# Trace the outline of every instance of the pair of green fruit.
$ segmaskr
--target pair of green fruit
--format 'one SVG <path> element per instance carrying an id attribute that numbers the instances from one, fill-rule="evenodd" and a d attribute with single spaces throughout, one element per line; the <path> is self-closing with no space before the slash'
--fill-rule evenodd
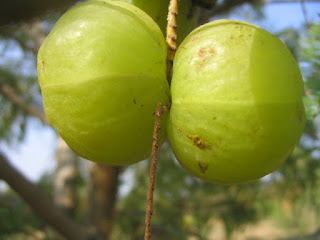
<path id="1" fill-rule="evenodd" d="M 260 28 L 240 21 L 226 20 L 215 21 L 199 27 L 187 36 L 179 47 L 175 57 L 172 82 L 170 89 L 166 77 L 166 45 L 164 37 L 159 27 L 149 15 L 131 4 L 119 1 L 92 0 L 76 6 L 63 15 L 54 27 L 39 50 L 38 61 L 38 72 L 45 110 L 48 118 L 57 131 L 73 150 L 83 157 L 96 162 L 112 165 L 128 165 L 145 159 L 150 155 L 155 112 L 157 101 L 165 105 L 172 102 L 171 109 L 162 115 L 162 123 L 160 133 L 160 143 L 165 141 L 167 133 L 174 152 L 181 165 L 197 177 L 214 183 L 227 184 L 241 183 L 255 180 L 277 169 L 289 155 L 299 140 L 305 124 L 304 108 L 302 103 L 303 83 L 298 65 L 286 46 L 278 39 Z"/>

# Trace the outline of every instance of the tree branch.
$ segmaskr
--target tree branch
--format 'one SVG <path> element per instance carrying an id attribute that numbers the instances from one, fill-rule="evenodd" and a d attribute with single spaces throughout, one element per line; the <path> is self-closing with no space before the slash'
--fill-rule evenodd
<path id="1" fill-rule="evenodd" d="M 68 239 L 73 240 L 85 240 L 87 237 L 87 233 L 81 227 L 74 224 L 72 220 L 71 220 L 62 213 L 45 194 L 10 165 L 6 157 L 0 152 L 0 178 L 6 181 L 31 207 L 37 215 L 43 219 L 58 232 L 60 233 Z"/>
<path id="2" fill-rule="evenodd" d="M 43 112 L 36 107 L 37 106 L 27 104 L 18 94 L 16 94 L 15 90 L 9 85 L 0 81 L 0 90 L 6 98 L 21 109 L 31 115 L 37 118 L 45 125 L 50 126 L 50 123 Z"/>
<path id="3" fill-rule="evenodd" d="M 118 185 L 119 177 L 124 167 L 116 166 L 109 166 L 101 164 L 94 164 L 90 170 L 90 181 L 88 185 L 88 214 L 87 218 L 89 227 L 90 236 L 92 236 L 96 239 L 101 239 L 108 240 L 112 239 L 112 232 L 114 219 L 116 200 L 118 189 Z"/>
<path id="4" fill-rule="evenodd" d="M 58 10 L 62 8 L 67 7 L 76 2 L 75 0 L 45 0 L 47 1 L 39 0 L 6 0 L 1 3 L 0 14 L 0 26 L 11 24 L 15 24 L 23 21 L 27 21 L 39 16 L 50 11 Z"/>

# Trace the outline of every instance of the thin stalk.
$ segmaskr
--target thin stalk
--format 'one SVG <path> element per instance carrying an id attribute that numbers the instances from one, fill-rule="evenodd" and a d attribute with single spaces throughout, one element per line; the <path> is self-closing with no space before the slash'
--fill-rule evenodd
<path id="1" fill-rule="evenodd" d="M 153 196 L 155 185 L 155 181 L 157 161 L 158 141 L 160 126 L 160 121 L 162 112 L 167 110 L 169 106 L 164 106 L 164 109 L 159 101 L 157 107 L 155 114 L 155 120 L 153 136 L 153 140 L 151 157 L 150 174 L 150 179 L 147 200 L 147 206 L 145 222 L 145 235 L 144 240 L 151 240 L 151 220 L 153 212 Z M 166 38 L 168 54 L 167 55 L 167 79 L 169 84 L 171 83 L 173 63 L 174 56 L 177 48 L 176 39 L 177 41 L 177 23 L 178 9 L 180 0 L 170 0 L 169 8 L 168 13 L 167 36 Z"/>
<path id="2" fill-rule="evenodd" d="M 157 108 L 155 115 L 155 121 L 153 137 L 152 151 L 151 156 L 150 175 L 150 179 L 148 192 L 147 201 L 147 208 L 145 222 L 145 240 L 150 240 L 151 236 L 151 220 L 153 212 L 153 195 L 155 183 L 155 177 L 157 162 L 158 139 L 158 138 L 160 127 L 160 121 L 162 109 L 161 103 L 159 102 L 158 101 Z"/>
<path id="3" fill-rule="evenodd" d="M 180 0 L 171 0 L 169 5 L 168 14 L 168 22 L 166 30 L 167 34 L 166 33 L 167 52 L 168 50 L 167 57 L 167 79 L 170 86 L 172 77 L 173 71 L 173 62 L 174 58 L 177 48 L 177 27 L 178 29 L 177 21 L 178 11 Z"/>

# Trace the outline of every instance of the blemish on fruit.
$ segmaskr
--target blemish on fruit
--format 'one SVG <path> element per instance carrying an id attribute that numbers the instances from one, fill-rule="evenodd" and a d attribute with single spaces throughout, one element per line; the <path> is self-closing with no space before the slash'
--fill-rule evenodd
<path id="1" fill-rule="evenodd" d="M 195 135 L 196 136 L 192 136 L 188 134 L 186 136 L 191 140 L 192 140 L 197 147 L 201 149 L 204 149 L 210 146 L 210 144 L 206 142 L 205 143 L 202 139 L 201 140 L 199 136 Z"/>
<path id="2" fill-rule="evenodd" d="M 253 133 L 257 133 L 260 129 L 260 127 L 254 127 L 252 130 Z"/>
<path id="3" fill-rule="evenodd" d="M 136 103 L 136 101 L 134 97 L 133 101 L 135 105 Z"/>
<path id="4" fill-rule="evenodd" d="M 210 52 L 208 53 L 215 54 L 215 50 L 212 48 L 210 48 L 209 51 Z"/>
<path id="5" fill-rule="evenodd" d="M 142 105 L 141 103 L 140 107 L 144 107 L 143 103 Z"/>
<path id="6" fill-rule="evenodd" d="M 198 52 L 198 55 L 201 57 L 205 56 L 204 55 L 204 49 L 202 48 L 200 48 Z"/>
<path id="7" fill-rule="evenodd" d="M 192 41 L 193 42 L 199 39 L 199 36 L 197 36 L 193 38 Z"/>
<path id="8" fill-rule="evenodd" d="M 41 64 L 41 68 L 43 71 L 44 67 L 44 61 L 42 61 Z"/>
<path id="9" fill-rule="evenodd" d="M 199 162 L 198 161 L 198 165 L 199 167 L 201 172 L 204 173 L 206 172 L 208 168 L 208 164 L 203 163 Z"/>

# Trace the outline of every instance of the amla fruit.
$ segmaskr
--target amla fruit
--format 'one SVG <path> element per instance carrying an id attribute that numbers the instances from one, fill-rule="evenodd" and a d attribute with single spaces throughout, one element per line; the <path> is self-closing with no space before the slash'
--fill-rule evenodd
<path id="1" fill-rule="evenodd" d="M 122 2 L 102 0 L 92 0 L 79 4 L 68 11 L 59 19 L 39 50 L 38 59 L 38 75 L 42 93 L 45 112 L 52 125 L 71 148 L 82 157 L 97 162 L 112 165 L 123 165 L 135 163 L 148 157 L 151 151 L 154 120 L 154 113 L 158 101 L 164 105 L 168 103 L 170 97 L 168 84 L 166 80 L 166 45 L 162 32 L 156 23 L 145 12 L 130 4 Z M 160 139 L 165 140 L 166 129 L 164 124 L 160 133 Z"/>
<path id="2" fill-rule="evenodd" d="M 299 140 L 305 124 L 305 113 L 302 101 L 303 83 L 299 68 L 294 58 L 284 43 L 266 31 L 258 27 L 244 22 L 229 20 L 219 20 L 204 25 L 195 30 L 182 42 L 175 56 L 171 89 L 172 105 L 168 120 L 168 133 L 174 153 L 183 167 L 196 176 L 207 181 L 220 184 L 233 184 L 253 181 L 278 169 L 292 151 Z"/>

